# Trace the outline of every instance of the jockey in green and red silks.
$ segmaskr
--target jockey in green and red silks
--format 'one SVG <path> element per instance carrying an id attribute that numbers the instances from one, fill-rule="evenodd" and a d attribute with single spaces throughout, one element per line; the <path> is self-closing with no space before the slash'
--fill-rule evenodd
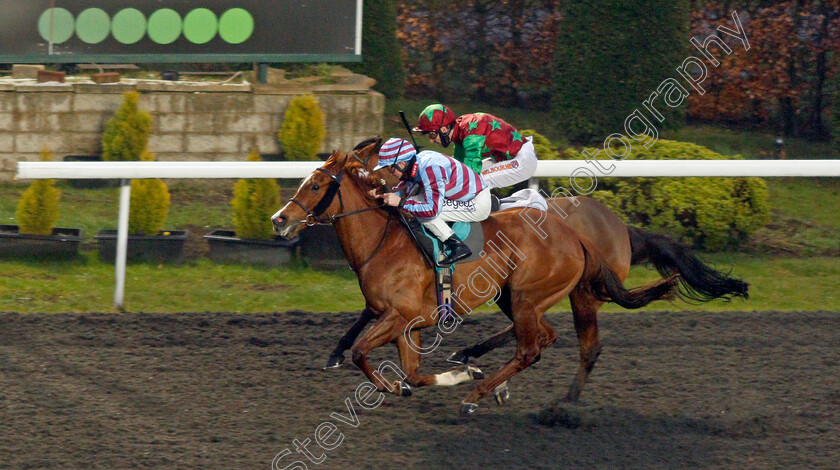
<path id="1" fill-rule="evenodd" d="M 529 179 L 536 172 L 537 158 L 531 138 L 522 136 L 517 129 L 496 116 L 484 113 L 466 114 L 456 118 L 450 108 L 441 104 L 428 105 L 420 114 L 418 124 L 413 130 L 422 132 L 433 142 L 447 148 L 450 142 L 455 145 L 453 157 L 481 175 L 490 188 L 499 188 L 510 186 Z"/>

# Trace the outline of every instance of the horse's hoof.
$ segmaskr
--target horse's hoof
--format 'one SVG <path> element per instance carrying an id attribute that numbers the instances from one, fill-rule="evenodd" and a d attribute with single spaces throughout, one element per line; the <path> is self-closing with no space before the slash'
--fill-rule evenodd
<path id="1" fill-rule="evenodd" d="M 399 389 L 399 395 L 402 397 L 408 397 L 412 395 L 412 390 L 410 386 L 405 382 L 401 381 L 396 383 L 398 385 Z"/>
<path id="2" fill-rule="evenodd" d="M 485 378 L 485 377 L 484 373 L 477 367 L 468 365 L 466 367 L 466 371 L 470 376 L 473 380 L 481 380 Z"/>
<path id="3" fill-rule="evenodd" d="M 446 360 L 446 362 L 461 365 L 466 365 L 469 361 L 469 357 L 462 351 L 456 351 L 449 356 Z"/>
<path id="4" fill-rule="evenodd" d="M 325 367 L 324 365 L 324 370 L 330 369 L 337 368 L 342 364 L 345 359 L 343 355 L 339 354 L 331 354 L 327 360 Z"/>
<path id="5" fill-rule="evenodd" d="M 460 414 L 461 416 L 465 416 L 473 414 L 477 409 L 478 405 L 474 403 L 462 402 L 460 406 Z"/>
<path id="6" fill-rule="evenodd" d="M 508 385 L 506 381 L 505 381 L 494 389 L 493 393 L 495 398 L 498 405 L 504 405 L 510 397 L 510 393 Z"/>

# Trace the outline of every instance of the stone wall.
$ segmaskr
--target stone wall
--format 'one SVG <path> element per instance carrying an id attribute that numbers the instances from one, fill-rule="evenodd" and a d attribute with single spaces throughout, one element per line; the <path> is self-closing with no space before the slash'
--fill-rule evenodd
<path id="1" fill-rule="evenodd" d="M 287 107 L 293 97 L 306 92 L 314 93 L 325 115 L 327 131 L 321 152 L 329 152 L 334 149 L 351 150 L 360 140 L 382 133 L 384 106 L 384 96 L 364 88 L 321 85 L 305 89 L 259 85 L 213 85 L 155 82 L 134 82 L 104 85 L 90 83 L 42 84 L 9 81 L 0 83 L 0 179 L 13 179 L 18 161 L 36 161 L 41 150 L 47 146 L 59 160 L 68 155 L 100 155 L 101 137 L 105 124 L 121 104 L 123 92 L 135 89 L 141 93 L 140 108 L 152 113 L 153 123 L 149 148 L 162 161 L 227 161 L 246 160 L 249 150 L 256 146 L 262 154 L 276 154 L 280 152 L 276 135 Z"/>

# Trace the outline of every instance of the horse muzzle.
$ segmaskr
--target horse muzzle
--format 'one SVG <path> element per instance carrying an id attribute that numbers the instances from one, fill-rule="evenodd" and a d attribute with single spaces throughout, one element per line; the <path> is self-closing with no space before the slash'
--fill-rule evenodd
<path id="1" fill-rule="evenodd" d="M 287 239 L 292 237 L 298 230 L 300 226 L 306 222 L 305 220 L 301 220 L 295 221 L 291 220 L 286 216 L 279 213 L 274 215 L 271 219 L 275 232 L 280 235 L 280 237 Z"/>
<path id="2" fill-rule="evenodd" d="M 281 234 L 283 230 L 287 228 L 287 220 L 286 216 L 277 214 L 271 219 L 274 229 L 276 233 Z"/>

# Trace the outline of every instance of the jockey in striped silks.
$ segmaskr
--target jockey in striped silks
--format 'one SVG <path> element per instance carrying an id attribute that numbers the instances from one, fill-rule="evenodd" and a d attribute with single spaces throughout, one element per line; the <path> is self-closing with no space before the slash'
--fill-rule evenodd
<path id="1" fill-rule="evenodd" d="M 402 181 L 390 192 L 381 196 L 385 204 L 400 208 L 412 214 L 433 234 L 444 243 L 450 253 L 440 264 L 452 264 L 471 255 L 471 251 L 445 222 L 479 222 L 489 217 L 491 206 L 490 192 L 482 177 L 457 160 L 435 151 L 424 151 L 417 153 L 414 147 L 404 139 L 391 138 L 382 145 L 379 154 L 379 163 L 375 170 L 387 168 Z"/>

